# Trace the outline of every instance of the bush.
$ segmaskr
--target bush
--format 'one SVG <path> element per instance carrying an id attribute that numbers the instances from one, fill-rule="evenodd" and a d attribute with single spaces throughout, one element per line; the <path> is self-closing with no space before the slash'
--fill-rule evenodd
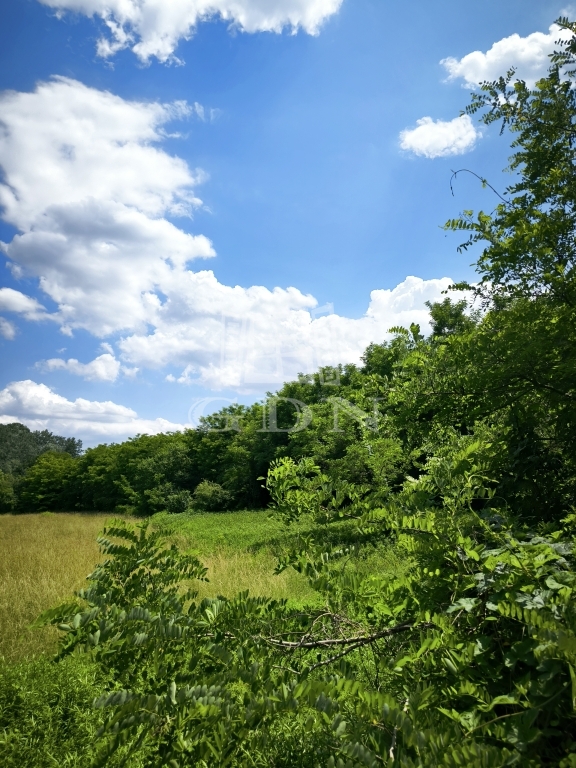
<path id="1" fill-rule="evenodd" d="M 232 500 L 232 494 L 217 483 L 206 480 L 203 480 L 196 488 L 192 496 L 192 502 L 193 508 L 202 511 L 218 511 L 226 509 Z"/>
<path id="2" fill-rule="evenodd" d="M 170 513 L 180 513 L 185 512 L 192 507 L 192 496 L 188 490 L 178 490 L 168 495 L 166 502 L 166 510 Z"/>

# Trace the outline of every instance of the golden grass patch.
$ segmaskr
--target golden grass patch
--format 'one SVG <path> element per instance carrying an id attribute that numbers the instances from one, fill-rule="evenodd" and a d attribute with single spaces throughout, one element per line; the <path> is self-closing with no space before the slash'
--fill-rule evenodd
<path id="1" fill-rule="evenodd" d="M 13 661 L 39 654 L 56 652 L 58 631 L 54 628 L 30 629 L 30 625 L 42 611 L 72 598 L 74 592 L 86 584 L 86 576 L 93 571 L 101 557 L 96 539 L 111 516 L 100 514 L 42 514 L 0 515 L 0 656 Z M 226 547 L 210 548 L 210 552 L 198 556 L 208 568 L 209 583 L 199 583 L 199 597 L 231 596 L 240 591 L 249 590 L 252 595 L 291 599 L 297 601 L 311 599 L 314 594 L 303 577 L 292 570 L 274 576 L 275 559 L 267 549 L 254 554 L 241 549 Z M 185 550 L 192 541 L 185 535 L 168 536 Z M 202 533 L 193 540 L 202 545 Z"/>
<path id="2" fill-rule="evenodd" d="M 99 559 L 99 551 L 96 539 L 110 515 L 58 514 L 0 515 L 0 655 L 11 661 L 45 652 L 54 652 L 57 644 L 57 630 L 53 628 L 29 629 L 30 623 L 43 611 L 72 597 L 74 591 L 85 585 L 86 576 L 93 571 Z"/>
<path id="3" fill-rule="evenodd" d="M 238 592 L 248 590 L 253 595 L 259 597 L 269 597 L 277 599 L 286 598 L 293 600 L 313 599 L 316 595 L 309 586 L 305 578 L 291 568 L 278 575 L 274 575 L 276 559 L 267 552 L 255 554 L 230 550 L 222 550 L 199 558 L 208 569 L 208 582 L 198 586 L 199 597 L 231 596 Z"/>

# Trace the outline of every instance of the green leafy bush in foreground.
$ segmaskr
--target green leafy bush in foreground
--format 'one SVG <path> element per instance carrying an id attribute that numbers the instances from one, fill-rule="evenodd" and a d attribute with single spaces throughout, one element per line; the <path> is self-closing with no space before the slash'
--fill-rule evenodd
<path id="1" fill-rule="evenodd" d="M 4 768 L 35 768 L 53 766 L 89 768 L 93 757 L 92 745 L 103 719 L 101 713 L 94 710 L 92 703 L 95 697 L 101 695 L 109 682 L 108 678 L 87 656 L 75 656 L 57 664 L 44 657 L 13 665 L 0 664 L 0 762 Z M 124 751 L 120 750 L 110 762 L 109 766 L 121 766 Z M 131 763 L 132 768 L 138 768 L 143 762 L 139 759 Z"/>
<path id="2" fill-rule="evenodd" d="M 370 493 L 354 494 L 345 483 L 333 483 L 310 462 L 279 461 L 272 469 L 267 482 L 282 516 L 309 516 L 342 544 L 331 547 L 303 539 L 280 567 L 291 565 L 304 572 L 324 598 L 323 608 L 290 610 L 285 603 L 239 595 L 234 598 L 197 601 L 183 585 L 206 574 L 198 559 L 164 547 L 158 534 L 121 525 L 109 529 L 100 544 L 109 558 L 98 568 L 80 601 L 46 613 L 43 620 L 57 624 L 64 633 L 61 657 L 77 649 L 87 651 L 114 677 L 116 690 L 99 698 L 97 706 L 107 712 L 97 764 L 104 764 L 123 746 L 139 754 L 148 749 L 145 765 L 305 765 L 306 745 L 317 753 L 310 765 L 495 766 L 569 765 L 576 753 L 574 701 L 576 697 L 576 618 L 574 606 L 574 518 L 538 534 L 517 531 L 502 515 L 482 462 L 483 446 L 471 441 L 451 458 L 432 460 L 419 480 L 409 482 L 389 506 L 372 505 Z M 408 564 L 403 574 L 362 573 L 361 554 L 381 538 L 393 539 Z M 289 763 L 282 762 L 281 740 L 296 740 Z"/>

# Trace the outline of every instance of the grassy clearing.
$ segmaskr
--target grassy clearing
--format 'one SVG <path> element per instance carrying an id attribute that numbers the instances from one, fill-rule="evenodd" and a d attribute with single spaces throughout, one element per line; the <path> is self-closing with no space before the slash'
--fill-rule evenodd
<path id="1" fill-rule="evenodd" d="M 70 598 L 74 591 L 85 585 L 85 579 L 100 559 L 96 538 L 111 516 L 98 514 L 44 514 L 0 515 L 0 657 L 13 661 L 44 653 L 55 652 L 58 632 L 53 628 L 29 629 L 30 623 L 44 610 Z M 296 603 L 312 599 L 314 595 L 304 578 L 291 570 L 274 577 L 275 558 L 273 554 L 284 534 L 280 523 L 269 518 L 268 512 L 240 512 L 204 515 L 156 515 L 151 522 L 183 549 L 195 552 L 208 568 L 209 582 L 199 586 L 200 597 L 221 595 L 230 596 L 239 591 L 248 590 L 254 595 L 287 598 Z"/>
<path id="2" fill-rule="evenodd" d="M 266 510 L 246 510 L 232 512 L 196 514 L 180 514 L 176 515 L 165 513 L 154 515 L 151 519 L 153 525 L 184 549 L 200 556 L 226 551 L 239 551 L 255 553 L 262 551 L 275 552 L 295 534 L 306 529 L 296 524 L 292 525 L 288 531 L 279 519 L 273 516 Z"/>
<path id="3" fill-rule="evenodd" d="M 44 610 L 71 597 L 73 591 L 84 585 L 86 576 L 93 570 L 100 557 L 96 538 L 109 516 L 100 515 L 58 514 L 43 513 L 27 515 L 0 515 L 0 655 L 9 660 L 15 660 L 44 652 L 52 652 L 56 647 L 57 631 L 51 627 L 38 630 L 28 630 L 29 624 Z"/>
<path id="4" fill-rule="evenodd" d="M 306 579 L 290 569 L 279 575 L 273 573 L 276 562 L 274 554 L 287 539 L 287 533 L 282 524 L 265 510 L 253 511 L 246 510 L 237 512 L 184 515 L 157 514 L 152 519 L 152 523 L 182 550 L 192 552 L 198 556 L 208 569 L 209 582 L 199 586 L 199 597 L 231 596 L 239 591 L 249 590 L 251 594 L 276 598 L 288 598 L 295 603 L 314 599 L 317 595 L 309 588 Z"/>

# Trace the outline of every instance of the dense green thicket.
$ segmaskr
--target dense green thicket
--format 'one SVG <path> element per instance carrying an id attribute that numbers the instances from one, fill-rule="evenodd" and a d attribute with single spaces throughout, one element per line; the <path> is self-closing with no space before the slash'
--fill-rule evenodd
<path id="1" fill-rule="evenodd" d="M 188 507 L 202 481 L 207 495 L 228 491 L 231 504 L 271 501 L 286 525 L 299 520 L 302 532 L 280 559 L 278 569 L 292 567 L 305 574 L 324 603 L 302 608 L 241 594 L 232 599 L 196 600 L 193 583 L 206 577 L 198 559 L 164 547 L 157 533 L 120 524 L 108 529 L 100 544 L 107 558 L 91 577 L 90 588 L 42 618 L 63 630 L 61 657 L 84 650 L 112 676 L 109 689 L 96 704 L 106 712 L 96 764 L 103 765 L 128 745 L 146 766 L 383 766 L 422 767 L 576 766 L 576 509 L 576 92 L 575 39 L 553 56 L 550 73 L 531 90 L 510 76 L 485 85 L 469 107 L 487 123 L 499 120 L 512 132 L 514 181 L 491 214 L 466 212 L 447 226 L 486 246 L 477 264 L 482 312 L 468 313 L 458 297 L 430 306 L 434 333 L 425 340 L 417 327 L 395 330 L 393 341 L 369 346 L 361 369 L 350 365 L 332 373 L 330 387 L 325 372 L 287 384 L 268 405 L 263 432 L 261 406 L 229 408 L 205 420 L 203 428 L 180 435 L 138 438 L 120 446 L 99 447 L 79 459 L 60 459 L 62 497 L 70 503 L 130 507 L 142 515 L 160 507 Z M 394 574 L 367 567 L 370 552 L 391 543 L 405 566 Z M 47 453 L 30 470 L 21 487 L 31 503 L 42 481 L 41 463 L 55 460 Z M 301 431 L 275 431 L 295 422 L 291 398 L 307 405 L 298 416 Z M 46 499 L 59 488 L 45 485 Z M 267 469 L 266 489 L 258 486 Z M 576 34 L 576 24 L 561 22 Z"/>
<path id="2" fill-rule="evenodd" d="M 52 453 L 69 458 L 81 456 L 82 448 L 82 440 L 55 435 L 47 430 L 39 431 L 32 431 L 24 425 L 19 423 L 0 424 L 0 512 L 12 512 L 18 507 L 18 488 L 23 476 L 40 455 Z"/>

